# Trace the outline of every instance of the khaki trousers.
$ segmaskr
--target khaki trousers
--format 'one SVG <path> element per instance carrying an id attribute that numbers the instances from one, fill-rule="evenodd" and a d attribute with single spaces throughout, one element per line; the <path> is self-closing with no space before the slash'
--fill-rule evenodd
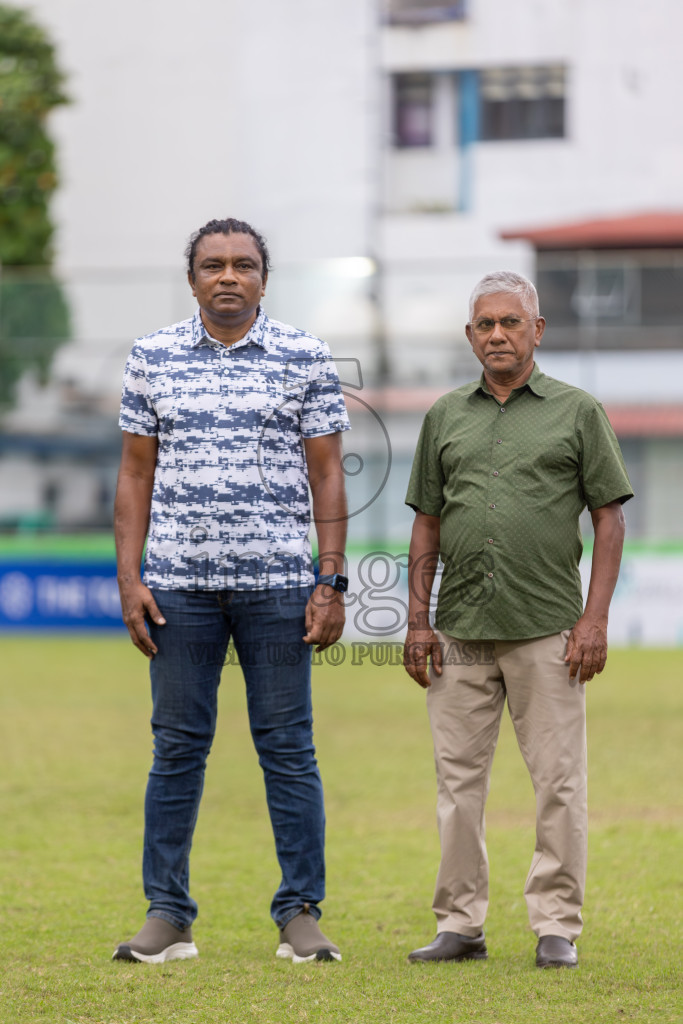
<path id="1" fill-rule="evenodd" d="M 438 788 L 437 815 L 442 854 L 433 903 L 438 932 L 450 931 L 474 937 L 482 931 L 488 906 L 488 861 L 485 840 L 484 808 L 489 789 L 491 767 L 506 697 L 518 744 L 530 774 L 536 797 L 536 846 L 524 891 L 531 928 L 537 936 L 556 935 L 573 941 L 581 932 L 587 853 L 587 772 L 585 712 L 585 687 L 569 677 L 568 665 L 563 661 L 569 630 L 559 634 L 520 642 L 485 641 L 465 642 L 439 632 L 444 651 L 443 673 L 439 677 L 432 671 L 427 703 L 433 737 Z"/>

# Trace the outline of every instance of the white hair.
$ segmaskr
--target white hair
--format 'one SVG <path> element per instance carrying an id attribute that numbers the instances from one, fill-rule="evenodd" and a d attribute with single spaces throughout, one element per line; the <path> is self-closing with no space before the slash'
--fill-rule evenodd
<path id="1" fill-rule="evenodd" d="M 531 317 L 539 316 L 539 303 L 537 291 L 533 283 L 523 276 L 514 272 L 502 270 L 493 272 L 484 276 L 475 286 L 470 296 L 469 309 L 470 321 L 473 317 L 475 305 L 480 298 L 486 295 L 502 293 L 509 293 L 519 295 L 523 308 Z"/>

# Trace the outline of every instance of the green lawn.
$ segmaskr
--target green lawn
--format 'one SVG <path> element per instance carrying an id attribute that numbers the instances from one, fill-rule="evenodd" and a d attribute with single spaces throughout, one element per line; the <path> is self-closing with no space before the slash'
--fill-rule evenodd
<path id="1" fill-rule="evenodd" d="M 195 929 L 199 960 L 156 967 L 110 962 L 113 946 L 137 930 L 146 912 L 140 885 L 141 806 L 151 749 L 146 663 L 125 639 L 52 639 L 0 638 L 0 872 L 3 950 L 0 996 L 1 1024 L 155 1024 L 335 1022 L 407 1022 L 510 1024 L 521 1022 L 679 1021 L 681 1004 L 677 981 L 680 952 L 682 834 L 680 801 L 683 652 L 612 651 L 605 674 L 589 684 L 590 842 L 588 893 L 578 971 L 538 971 L 534 966 L 535 939 L 528 928 L 522 890 L 533 847 L 533 793 L 507 720 L 501 734 L 487 816 L 491 867 L 491 907 L 487 926 L 488 962 L 410 966 L 405 954 L 435 934 L 430 904 L 438 858 L 432 754 L 423 694 L 400 669 L 322 665 L 315 674 L 316 737 L 328 808 L 328 887 L 323 928 L 342 946 L 343 964 L 294 965 L 274 958 L 278 938 L 267 911 L 278 876 L 259 772 L 247 728 L 240 671 L 226 669 L 221 696 L 221 713 L 193 855 L 193 888 L 201 910 Z"/>

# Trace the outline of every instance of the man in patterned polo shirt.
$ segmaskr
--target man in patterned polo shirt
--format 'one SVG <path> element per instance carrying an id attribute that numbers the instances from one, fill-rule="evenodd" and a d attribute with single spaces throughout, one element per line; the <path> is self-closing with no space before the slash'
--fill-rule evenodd
<path id="1" fill-rule="evenodd" d="M 506 698 L 518 741 L 533 783 L 537 802 L 536 847 L 524 890 L 530 923 L 537 937 L 536 963 L 540 968 L 577 966 L 575 940 L 581 932 L 587 844 L 585 685 L 606 662 L 608 610 L 618 575 L 624 532 L 623 503 L 633 495 L 616 439 L 601 405 L 586 393 L 542 374 L 533 360 L 545 328 L 533 283 L 514 273 L 498 272 L 481 279 L 471 297 L 467 336 L 484 370 L 480 380 L 445 395 L 428 412 L 420 435 L 406 500 L 416 513 L 410 549 L 410 615 L 403 662 L 410 676 L 426 690 L 438 781 L 437 812 L 442 853 L 433 906 L 437 921 L 436 940 L 408 955 L 412 962 L 487 958 L 483 928 L 488 904 L 488 865 L 484 832 L 484 808 L 501 716 Z M 578 516 L 587 505 L 595 531 L 590 588 L 583 608 L 579 564 L 582 548 Z M 430 599 L 439 553 L 444 565 L 433 631 L 429 622 Z"/>
<path id="2" fill-rule="evenodd" d="M 143 882 L 149 905 L 145 925 L 134 938 L 118 945 L 113 958 L 155 963 L 197 956 L 191 929 L 198 908 L 189 891 L 189 854 L 203 786 L 205 766 L 215 730 L 217 691 L 229 641 L 233 640 L 245 679 L 250 726 L 262 770 L 282 878 L 270 910 L 281 935 L 277 955 L 297 961 L 342 959 L 338 947 L 323 935 L 318 924 L 325 885 L 323 792 L 313 746 L 310 678 L 312 646 L 320 651 L 340 639 L 344 622 L 345 489 L 341 461 L 341 432 L 350 427 L 339 381 L 327 344 L 302 331 L 270 319 L 261 308 L 270 263 L 265 241 L 249 224 L 232 219 L 210 222 L 193 235 L 187 250 L 189 284 L 200 307 L 192 318 L 137 340 L 126 364 L 120 419 L 124 444 L 114 513 L 119 585 L 124 620 L 135 646 L 150 659 L 153 706 L 154 758 L 146 790 Z M 309 484 L 318 539 L 320 576 L 315 587 L 311 562 Z M 139 568 L 147 538 L 143 582 Z"/>

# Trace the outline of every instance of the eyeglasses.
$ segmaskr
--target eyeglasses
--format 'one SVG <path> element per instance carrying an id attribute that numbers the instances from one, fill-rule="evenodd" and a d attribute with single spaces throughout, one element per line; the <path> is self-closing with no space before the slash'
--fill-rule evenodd
<path id="1" fill-rule="evenodd" d="M 501 328 L 508 333 L 519 331 L 525 323 L 535 321 L 538 316 L 526 319 L 512 317 L 504 317 L 498 320 L 490 318 L 482 318 L 476 321 L 467 323 L 472 329 L 475 334 L 483 336 L 490 334 L 494 329 L 496 324 L 500 324 Z"/>

